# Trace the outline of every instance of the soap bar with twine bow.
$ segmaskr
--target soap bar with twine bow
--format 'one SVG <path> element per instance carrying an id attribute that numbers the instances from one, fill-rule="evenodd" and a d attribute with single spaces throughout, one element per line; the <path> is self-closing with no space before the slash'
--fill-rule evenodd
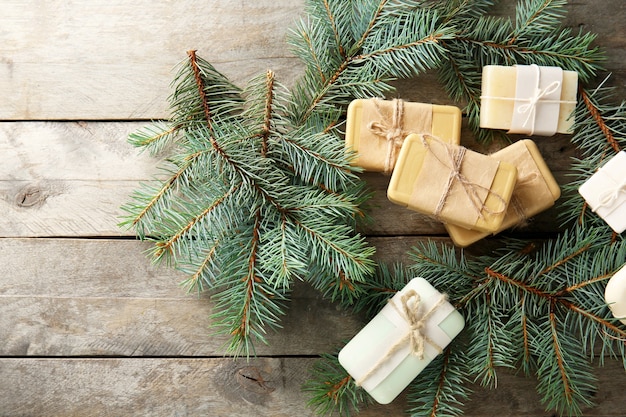
<path id="1" fill-rule="evenodd" d="M 498 66 L 483 66 L 480 117 L 480 127 L 484 128 L 508 130 L 508 133 L 548 136 L 558 133 L 572 133 L 577 90 L 578 74 L 572 71 L 564 71 L 560 68 L 534 65 Z"/>
<path id="2" fill-rule="evenodd" d="M 462 118 L 459 107 L 407 102 L 399 99 L 385 100 L 375 99 L 358 99 L 351 102 L 348 108 L 345 140 L 346 150 L 354 152 L 353 165 L 361 167 L 367 171 L 376 172 L 391 173 L 395 164 L 398 153 L 405 138 L 411 133 L 426 133 L 434 135 L 449 143 L 459 144 Z"/>
<path id="3" fill-rule="evenodd" d="M 378 402 L 382 404 L 390 403 L 464 328 L 464 320 L 461 314 L 450 304 L 445 295 L 437 291 L 429 282 L 422 278 L 414 278 L 400 291 L 394 295 L 382 309 L 339 353 L 339 362 L 354 379 L 356 384 L 362 387 Z"/>
<path id="4" fill-rule="evenodd" d="M 530 218 L 552 207 L 561 194 L 559 185 L 544 160 L 536 144 L 531 139 L 525 139 L 514 143 L 490 155 L 494 159 L 515 165 L 518 175 L 514 190 L 503 221 L 500 227 L 493 235 L 509 228 L 525 226 Z M 460 247 L 466 247 L 486 237 L 491 233 L 474 231 L 450 224 L 446 224 L 445 226 L 453 242 Z"/>
<path id="5" fill-rule="evenodd" d="M 580 186 L 579 191 L 591 209 L 599 216 L 617 233 L 622 233 L 626 228 L 626 151 L 620 151 L 607 162 L 584 183 Z"/>
<path id="6" fill-rule="evenodd" d="M 428 135 L 411 134 L 407 137 L 400 152 L 396 166 L 390 180 L 387 195 L 390 201 L 435 218 L 441 222 L 455 224 L 467 229 L 491 233 L 499 229 L 503 221 L 517 178 L 517 170 L 513 165 L 467 149 L 461 146 L 448 144 Z"/>

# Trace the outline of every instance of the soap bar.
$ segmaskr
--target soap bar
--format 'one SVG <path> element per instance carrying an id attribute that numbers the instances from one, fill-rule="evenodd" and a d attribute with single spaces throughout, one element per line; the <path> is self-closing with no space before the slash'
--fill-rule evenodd
<path id="1" fill-rule="evenodd" d="M 605 220 L 608 225 L 617 233 L 622 233 L 626 228 L 626 151 L 620 151 L 595 173 L 584 183 L 580 186 L 579 191 L 590 207 L 595 213 Z"/>
<path id="2" fill-rule="evenodd" d="M 626 324 L 626 264 L 622 268 L 611 277 L 605 288 L 605 299 L 614 317 L 618 318 L 622 323 Z"/>
<path id="3" fill-rule="evenodd" d="M 445 223 L 452 223 L 468 229 L 493 233 L 501 226 L 507 207 L 511 197 L 517 176 L 516 168 L 512 165 L 478 153 L 456 145 L 450 145 L 428 136 L 413 134 L 406 138 L 399 154 L 397 163 L 390 179 L 387 195 L 390 201 L 436 218 Z"/>
<path id="4" fill-rule="evenodd" d="M 339 362 L 354 379 L 357 384 L 361 386 L 378 402 L 382 404 L 390 403 L 450 342 L 464 328 L 464 320 L 461 314 L 447 301 L 446 297 L 435 289 L 429 282 L 422 278 L 413 278 L 402 290 L 395 294 L 377 315 L 356 335 L 343 347 L 338 356 Z M 414 352 L 409 341 L 410 337 L 423 338 L 423 352 Z M 423 327 L 411 330 L 409 322 L 423 321 Z"/>
<path id="5" fill-rule="evenodd" d="M 391 173 L 401 145 L 406 136 L 411 133 L 428 133 L 450 143 L 459 144 L 462 116 L 459 107 L 408 102 L 400 100 L 358 99 L 351 102 L 348 107 L 345 140 L 346 149 L 351 150 L 355 153 L 355 159 L 351 162 L 367 171 Z"/>
<path id="6" fill-rule="evenodd" d="M 540 153 L 535 143 L 531 140 L 525 138 L 493 154 L 489 157 L 515 165 L 518 173 L 516 184 L 502 224 L 495 234 L 524 222 L 529 218 L 551 207 L 561 194 L 559 186 Z M 450 224 L 444 225 L 456 246 L 465 247 L 480 240 L 489 235 L 489 233 L 474 231 Z"/>
<path id="7" fill-rule="evenodd" d="M 578 73 L 571 71 L 564 71 L 556 67 L 541 67 L 536 65 L 498 66 L 483 66 L 480 117 L 480 127 L 494 129 L 505 129 L 511 133 L 550 136 L 556 133 L 572 133 L 573 129 L 578 79 Z"/>

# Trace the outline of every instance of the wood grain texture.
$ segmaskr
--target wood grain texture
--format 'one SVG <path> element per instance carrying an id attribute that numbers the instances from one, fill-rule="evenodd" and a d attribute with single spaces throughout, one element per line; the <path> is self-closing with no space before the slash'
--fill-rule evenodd
<path id="1" fill-rule="evenodd" d="M 224 358 L 141 358 L 126 359 L 112 358 L 74 359 L 60 358 L 0 358 L 0 373 L 4 376 L 0 380 L 0 416 L 13 417 L 37 416 L 42 417 L 123 416 L 190 416 L 209 415 L 213 417 L 290 417 L 294 416 L 313 417 L 315 413 L 306 406 L 307 397 L 301 388 L 315 359 L 307 358 L 259 358 L 249 361 Z M 499 375 L 499 388 L 495 390 L 477 388 L 471 400 L 465 405 L 465 417 L 549 417 L 553 414 L 543 410 L 534 391 L 535 380 L 502 371 Z M 586 416 L 623 416 L 621 387 L 613 382 L 624 377 L 615 365 L 595 370 L 599 381 L 599 388 L 595 396 L 598 407 L 584 411 Z M 358 415 L 364 417 L 384 416 L 401 417 L 409 406 L 402 395 L 390 404 L 383 406 L 375 404 L 365 408 Z"/>
<path id="2" fill-rule="evenodd" d="M 365 317 L 338 308 L 304 283 L 297 284 L 281 330 L 269 336 L 270 346 L 257 345 L 259 357 L 249 362 L 222 357 L 224 337 L 210 335 L 211 295 L 187 294 L 178 284 L 184 277 L 174 269 L 154 267 L 143 253 L 151 244 L 130 239 L 132 232 L 119 229 L 120 207 L 139 183 L 156 176 L 159 160 L 139 153 L 125 142 L 127 135 L 148 120 L 167 117 L 167 99 L 176 64 L 185 59 L 187 50 L 195 49 L 238 85 L 270 67 L 288 87 L 302 73 L 302 66 L 285 45 L 285 36 L 303 10 L 304 0 L 247 1 L 217 0 L 89 0 L 1 0 L 0 9 L 0 171 L 0 416 L 219 416 L 313 416 L 301 387 L 317 354 L 333 351 L 364 326 Z M 374 193 L 370 211 L 374 222 L 361 228 L 382 261 L 411 263 L 408 253 L 413 245 L 426 240 L 449 244 L 441 224 L 392 204 L 385 197 L 388 177 L 378 174 L 363 174 Z M 613 73 L 607 84 L 616 87 L 616 99 L 626 96 L 626 4 L 623 0 L 570 0 L 564 26 L 599 34 L 595 43 L 607 53 L 605 69 L 592 84 Z M 476 387 L 465 409 L 466 417 L 554 416 L 540 405 L 534 380 L 503 371 L 499 374 L 497 391 Z M 584 410 L 584 416 L 624 416 L 625 399 L 623 393 L 624 367 L 609 360 L 606 366 L 595 370 L 600 386 L 594 397 L 597 407 Z M 432 70 L 415 79 L 398 81 L 396 95 L 407 100 L 457 105 L 445 93 Z M 564 185 L 571 158 L 576 153 L 567 136 L 536 139 L 541 152 L 560 183 Z M 528 228 L 511 234 L 534 241 L 557 232 L 556 208 L 539 215 Z M 403 416 L 407 405 L 404 395 L 390 405 L 367 408 L 360 416 Z M 490 237 L 466 250 L 471 254 L 483 254 L 501 246 L 499 238 Z M 503 145 L 483 147 L 476 144 L 465 129 L 463 145 L 487 154 Z M 501 0 L 494 13 L 512 16 L 514 0 Z"/>
<path id="3" fill-rule="evenodd" d="M 210 329 L 212 308 L 208 295 L 187 294 L 178 284 L 185 276 L 169 268 L 153 267 L 144 254 L 149 244 L 132 240 L 40 239 L 0 239 L 0 319 L 0 356 L 222 356 L 227 337 L 214 335 L 214 330 Z M 294 288 L 291 302 L 282 322 L 283 328 L 269 337 L 269 345 L 257 344 L 257 355 L 316 355 L 336 349 L 343 341 L 352 337 L 364 324 L 363 318 L 338 308 L 305 283 L 298 283 Z"/>
<path id="4" fill-rule="evenodd" d="M 3 99 L 0 103 L 0 119 L 10 120 L 39 119 L 150 119 L 166 117 L 170 83 L 176 65 L 184 59 L 186 50 L 195 49 L 237 84 L 243 86 L 252 76 L 272 68 L 282 82 L 290 86 L 302 71 L 302 65 L 289 51 L 285 39 L 288 30 L 303 11 L 303 0 L 278 0 L 271 3 L 216 0 L 202 2 L 187 0 L 174 2 L 142 0 L 132 2 L 95 0 L 88 2 L 54 0 L 43 3 L 34 0 L 4 0 L 0 6 L 0 44 L 0 89 Z M 621 63 L 625 60 L 626 35 L 621 23 L 626 17 L 626 9 L 622 0 L 604 0 L 603 2 L 579 1 L 569 3 L 565 27 L 598 33 L 597 45 L 602 45 L 608 54 L 605 73 L 599 74 L 600 80 L 609 72 L 613 73 L 613 82 L 622 95 L 626 90 L 626 74 Z M 416 97 L 422 102 L 451 103 L 439 87 L 435 76 L 430 75 L 399 83 L 399 95 Z M 513 14 L 513 1 L 505 0 L 495 12 L 505 15 Z"/>
<path id="5" fill-rule="evenodd" d="M 0 119 L 150 119 L 166 117 L 169 88 L 175 66 L 186 58 L 186 51 L 195 49 L 240 86 L 255 75 L 271 68 L 289 84 L 300 70 L 285 46 L 285 35 L 302 10 L 303 0 L 279 0 L 271 2 L 250 2 L 223 0 L 197 1 L 152 1 L 96 0 L 87 2 L 57 0 L 42 2 L 35 0 L 5 0 L 0 5 L 0 87 L 3 99 L 0 105 Z"/>
<path id="6" fill-rule="evenodd" d="M 141 154 L 127 143 L 127 135 L 146 123 L 113 123 L 87 122 L 65 123 L 33 122 L 0 122 L 0 154 L 4 158 L 0 168 L 0 224 L 0 237 L 69 236 L 110 236 L 129 235 L 133 233 L 117 227 L 123 213 L 120 208 L 142 181 L 149 181 L 157 175 L 158 160 L 146 154 Z"/>
<path id="7" fill-rule="evenodd" d="M 144 122 L 82 122 L 70 123 L 48 122 L 0 122 L 0 154 L 5 155 L 5 162 L 0 165 L 0 212 L 5 213 L 0 218 L 0 237 L 99 236 L 132 236 L 132 231 L 118 228 L 123 213 L 120 208 L 142 181 L 149 181 L 159 175 L 159 160 L 137 150 L 127 143 L 128 134 L 143 126 Z M 362 175 L 374 193 L 370 213 L 375 221 L 364 226 L 361 231 L 367 235 L 441 235 L 447 233 L 439 222 L 391 203 L 386 196 L 389 177 L 376 173 L 367 173 Z M 569 137 L 562 135 L 551 138 L 539 138 L 536 142 L 549 166 L 561 184 L 566 183 L 571 157 L 576 155 L 575 148 L 569 141 Z M 537 232 L 548 233 L 557 231 L 556 211 L 552 209 L 536 217 L 529 227 L 516 233 L 528 234 Z M 484 153 L 494 152 L 505 144 L 495 143 L 487 147 L 477 144 L 468 130 L 464 128 L 462 145 Z"/>

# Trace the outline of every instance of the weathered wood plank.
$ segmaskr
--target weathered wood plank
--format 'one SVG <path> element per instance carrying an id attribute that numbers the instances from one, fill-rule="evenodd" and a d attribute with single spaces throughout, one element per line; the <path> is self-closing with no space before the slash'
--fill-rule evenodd
<path id="1" fill-rule="evenodd" d="M 247 362 L 243 360 L 196 358 L 168 359 L 152 358 L 117 359 L 99 358 L 89 359 L 41 358 L 37 359 L 1 358 L 0 363 L 0 393 L 0 416 L 23 416 L 58 417 L 138 415 L 183 416 L 208 415 L 218 417 L 256 416 L 261 417 L 316 416 L 306 405 L 308 397 L 300 388 L 309 376 L 308 372 L 315 359 L 295 358 L 258 358 Z M 534 380 L 502 371 L 499 375 L 499 386 L 497 390 L 477 389 L 464 408 L 466 417 L 551 416 L 552 412 L 543 410 L 535 391 Z M 595 397 L 596 408 L 584 410 L 583 416 L 623 416 L 624 399 L 619 381 L 623 380 L 623 369 L 617 365 L 597 370 L 599 389 Z M 390 404 L 383 406 L 375 404 L 363 409 L 359 416 L 405 416 L 404 410 L 408 408 L 405 397 L 401 396 Z"/>
<path id="2" fill-rule="evenodd" d="M 212 308 L 208 294 L 188 294 L 178 284 L 185 276 L 169 268 L 154 267 L 143 255 L 149 244 L 132 240 L 42 239 L 0 239 L 0 356 L 222 356 L 226 337 L 213 335 L 210 329 Z M 257 343 L 257 355 L 315 355 L 333 351 L 357 333 L 365 323 L 365 316 L 343 309 L 325 299 L 307 284 L 298 282 L 294 286 L 290 304 L 282 323 L 283 328 L 268 336 L 268 346 Z M 371 238 L 369 242 L 377 247 L 377 259 L 384 262 L 403 262 L 410 265 L 409 250 L 426 237 L 395 237 Z M 497 239 L 480 245 L 485 250 L 498 245 Z M 449 239 L 435 238 L 436 242 L 449 243 Z"/>
<path id="3" fill-rule="evenodd" d="M 256 74 L 271 67 L 288 86 L 302 73 L 302 65 L 293 57 L 285 43 L 286 33 L 303 11 L 303 0 L 281 0 L 270 2 L 234 2 L 226 0 L 215 0 L 200 3 L 188 0 L 178 2 L 141 0 L 133 2 L 100 0 L 87 2 L 48 1 L 44 5 L 35 0 L 4 0 L 0 6 L 0 41 L 3 46 L 0 56 L 0 119 L 146 119 L 167 117 L 167 99 L 174 66 L 184 58 L 187 50 L 196 49 L 239 86 Z M 581 28 L 598 34 L 597 44 L 604 47 L 608 55 L 607 70 L 614 73 L 613 79 L 622 94 L 626 89 L 626 75 L 621 64 L 625 58 L 626 29 L 622 23 L 626 17 L 626 8 L 621 0 L 604 0 L 603 2 L 585 1 L 570 2 L 565 25 L 576 29 Z M 400 84 L 402 95 L 416 96 L 423 101 L 448 102 L 432 75 Z M 513 9 L 513 0 L 503 1 L 498 13 L 509 14 Z"/>
<path id="4" fill-rule="evenodd" d="M 314 359 L 282 358 L 259 358 L 249 362 L 222 359 L 0 359 L 0 390 L 3 394 L 0 400 L 0 416 L 60 416 L 58 417 L 99 416 L 183 416 L 246 417 L 250 416 L 269 417 L 314 416 L 314 412 L 306 407 L 307 395 L 300 390 Z M 388 412 L 392 415 L 402 415 L 403 404 L 399 402 L 389 406 L 373 406 L 359 416 L 372 417 Z"/>
<path id="5" fill-rule="evenodd" d="M 148 181 L 158 174 L 158 159 L 142 154 L 127 143 L 127 135 L 144 124 L 140 122 L 86 122 L 72 123 L 46 122 L 0 122 L 0 152 L 5 158 L 0 168 L 0 212 L 5 213 L 0 219 L 0 237 L 76 236 L 130 236 L 133 232 L 117 227 L 123 213 L 119 207 L 129 200 L 129 196 L 139 185 L 139 181 Z M 362 175 L 374 192 L 370 213 L 375 220 L 361 229 L 367 235 L 393 235 L 397 234 L 428 235 L 446 234 L 440 223 L 389 202 L 385 196 L 389 177 L 375 173 Z M 565 174 L 576 151 L 566 135 L 552 138 L 540 138 L 536 141 L 545 159 L 561 183 L 567 181 Z M 524 233 L 556 231 L 555 209 L 539 216 Z M 464 128 L 462 145 L 486 153 L 492 152 L 505 145 L 500 142 L 487 147 L 476 144 L 468 130 Z"/>
<path id="6" fill-rule="evenodd" d="M 185 277 L 169 268 L 155 268 L 145 257 L 146 243 L 124 240 L 46 239 L 0 239 L 0 331 L 0 356 L 83 356 L 87 355 L 130 356 L 223 356 L 226 337 L 213 335 L 210 329 L 212 306 L 207 296 L 188 295 L 178 284 Z M 363 325 L 363 318 L 341 310 L 303 282 L 294 286 L 292 301 L 282 322 L 283 328 L 269 337 L 269 346 L 257 344 L 257 355 L 315 355 L 336 349 L 343 341 L 352 337 Z"/>
<path id="7" fill-rule="evenodd" d="M 0 42 L 3 46 L 0 56 L 0 91 L 3 97 L 0 107 L 0 119 L 145 119 L 166 117 L 170 82 L 174 75 L 173 68 L 186 57 L 186 50 L 195 49 L 241 86 L 253 76 L 270 68 L 274 69 L 281 79 L 291 82 L 300 69 L 285 46 L 285 35 L 302 10 L 303 0 L 279 0 L 271 2 L 234 2 L 227 0 L 199 2 L 189 0 L 172 2 L 163 0 L 66 2 L 61 0 L 49 1 L 44 4 L 36 0 L 5 0 L 0 6 Z"/>
<path id="8" fill-rule="evenodd" d="M 143 123 L 83 123 L 6 122 L 0 124 L 0 153 L 3 157 L 3 162 L 0 166 L 0 211 L 4 215 L 0 217 L 0 236 L 117 236 L 132 233 L 118 228 L 122 213 L 120 206 L 138 186 L 141 180 L 149 180 L 157 174 L 158 159 L 140 153 L 126 142 L 129 133 L 139 128 Z"/>

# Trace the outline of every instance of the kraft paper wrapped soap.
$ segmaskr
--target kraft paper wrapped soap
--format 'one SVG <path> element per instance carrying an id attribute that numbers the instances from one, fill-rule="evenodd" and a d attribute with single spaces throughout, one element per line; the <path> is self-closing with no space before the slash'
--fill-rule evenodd
<path id="1" fill-rule="evenodd" d="M 620 270 L 613 275 L 608 282 L 605 289 L 605 299 L 614 317 L 618 318 L 624 324 L 626 324 L 626 264 Z"/>
<path id="2" fill-rule="evenodd" d="M 533 141 L 526 139 L 517 142 L 491 155 L 492 158 L 515 165 L 518 173 L 516 184 L 502 224 L 494 234 L 523 223 L 529 218 L 546 210 L 551 207 L 561 194 L 559 186 L 540 153 L 536 145 Z M 457 246 L 464 247 L 476 242 L 491 234 L 489 233 L 473 231 L 451 224 L 446 224 L 445 226 L 452 240 Z"/>
<path id="3" fill-rule="evenodd" d="M 464 320 L 461 314 L 447 301 L 447 297 L 439 292 L 423 278 L 414 278 L 402 290 L 395 294 L 383 308 L 339 353 L 339 362 L 354 379 L 357 384 L 361 386 L 378 402 L 382 404 L 390 403 L 464 328 Z"/>
<path id="4" fill-rule="evenodd" d="M 497 230 L 501 225 L 516 182 L 517 174 L 516 168 L 512 165 L 478 153 L 457 145 L 451 145 L 430 136 L 413 134 L 406 138 L 399 154 L 397 163 L 391 177 L 387 193 L 390 201 L 421 213 L 429 215 L 445 223 L 455 224 L 468 229 L 491 233 Z"/>
<path id="5" fill-rule="evenodd" d="M 579 191 L 590 207 L 595 213 L 605 220 L 608 225 L 617 233 L 622 233 L 626 228 L 626 151 L 621 151 L 614 156 L 585 182 L 580 186 Z"/>
<path id="6" fill-rule="evenodd" d="M 482 74 L 482 86 L 480 116 L 480 127 L 506 130 L 510 133 L 550 136 L 556 133 L 572 133 L 578 83 L 578 73 L 571 71 L 564 71 L 560 68 L 531 65 L 517 65 L 515 66 L 484 66 Z"/>
<path id="7" fill-rule="evenodd" d="M 461 111 L 458 107 L 408 102 L 402 100 L 358 99 L 351 102 L 348 108 L 345 140 L 346 148 L 355 152 L 357 157 L 352 163 L 368 171 L 390 173 L 393 169 L 401 144 L 409 133 L 426 133 L 434 135 L 447 142 L 456 144 L 460 144 Z"/>

